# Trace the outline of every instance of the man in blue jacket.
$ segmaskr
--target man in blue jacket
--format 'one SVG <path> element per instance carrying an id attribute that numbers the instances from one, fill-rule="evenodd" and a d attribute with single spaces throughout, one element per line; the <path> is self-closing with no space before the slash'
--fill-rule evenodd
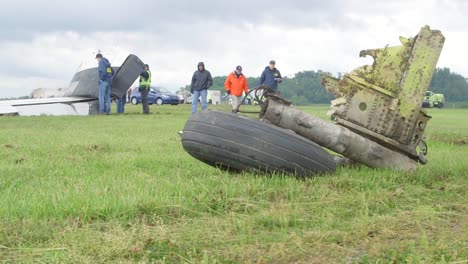
<path id="1" fill-rule="evenodd" d="M 264 71 L 262 73 L 260 78 L 259 85 L 266 85 L 273 89 L 277 92 L 278 86 L 277 88 L 278 84 L 282 82 L 282 78 L 281 74 L 277 68 L 275 68 L 275 61 L 271 60 L 269 64 L 269 66 L 265 67 Z"/>
<path id="2" fill-rule="evenodd" d="M 96 54 L 96 59 L 98 62 L 99 86 L 99 114 L 105 113 L 108 115 L 110 114 L 111 102 L 111 89 L 113 73 L 114 73 L 110 63 L 101 53 Z"/>

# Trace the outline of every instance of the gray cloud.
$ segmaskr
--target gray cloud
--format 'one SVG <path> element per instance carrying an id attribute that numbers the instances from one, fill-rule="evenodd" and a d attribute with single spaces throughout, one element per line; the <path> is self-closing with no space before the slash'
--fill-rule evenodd
<path id="1" fill-rule="evenodd" d="M 21 40 L 26 34 L 30 36 L 38 32 L 75 31 L 80 33 L 106 31 L 163 31 L 169 25 L 181 26 L 204 21 L 216 21 L 220 23 L 240 26 L 265 24 L 281 27 L 333 28 L 339 30 L 354 30 L 365 29 L 366 24 L 359 17 L 372 16 L 384 16 L 390 18 L 408 10 L 416 16 L 425 11 L 428 16 L 428 7 L 435 7 L 435 11 L 451 22 L 453 17 L 443 12 L 460 12 L 467 11 L 467 3 L 462 0 L 443 0 L 415 1 L 397 0 L 381 2 L 366 0 L 331 0 L 327 1 L 317 0 L 306 0 L 284 1 L 268 0 L 204 1 L 180 0 L 176 1 L 124 0 L 117 1 L 107 0 L 94 1 L 88 0 L 82 0 L 73 2 L 61 1 L 29 0 L 31 1 L 8 1 L 0 4 L 0 31 L 9 33 L 0 35 L 2 39 L 16 38 Z M 467 22 L 458 20 L 458 25 L 466 25 Z"/>
<path id="2" fill-rule="evenodd" d="M 39 1 L 9 1 L 1 4 L 0 13 L 0 30 L 9 34 L 2 34 L 1 39 L 7 39 L 12 38 L 21 39 L 26 35 L 31 36 L 35 33 L 73 30 L 79 32 L 114 31 L 155 31 L 164 30 L 169 24 L 178 26 L 205 21 L 216 21 L 222 24 L 230 24 L 239 26 L 253 24 L 264 24 L 282 27 L 315 27 L 320 26 L 344 28 L 363 26 L 344 15 L 349 5 L 336 0 L 328 1 L 313 1 L 309 0 L 291 1 L 260 0 L 254 1 L 243 0 L 229 1 L 195 1 L 189 0 L 167 1 L 132 1 L 128 0 L 116 1 L 102 0 L 97 2 L 88 0 L 75 1 L 72 5 L 69 1 Z"/>

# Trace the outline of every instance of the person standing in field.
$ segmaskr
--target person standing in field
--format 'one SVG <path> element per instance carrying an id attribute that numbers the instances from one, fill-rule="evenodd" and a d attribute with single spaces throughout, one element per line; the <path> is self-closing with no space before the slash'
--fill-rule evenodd
<path id="1" fill-rule="evenodd" d="M 117 100 L 117 113 L 119 114 L 123 114 L 125 109 L 124 110 L 127 99 L 127 92 L 126 92 L 118 99 Z"/>
<path id="2" fill-rule="evenodd" d="M 145 64 L 145 68 L 143 72 L 140 74 L 139 87 L 139 91 L 141 94 L 142 103 L 143 111 L 144 114 L 149 114 L 149 104 L 148 97 L 150 90 L 151 83 L 151 79 L 152 75 L 148 64 Z"/>
<path id="3" fill-rule="evenodd" d="M 275 63 L 276 64 L 274 60 L 270 60 L 269 66 L 265 67 L 265 68 L 261 75 L 259 83 L 260 87 L 262 85 L 270 86 L 269 87 L 276 91 L 278 90 L 278 83 L 282 83 L 282 77 L 280 71 L 275 67 Z"/>
<path id="4" fill-rule="evenodd" d="M 244 92 L 247 93 L 248 91 L 248 85 L 247 80 L 243 74 L 242 72 L 242 68 L 241 66 L 237 66 L 235 70 L 236 71 L 231 72 L 227 78 L 224 84 L 224 86 L 228 94 L 230 95 L 232 103 L 233 113 L 237 113 L 238 106 L 239 106 L 242 100 L 242 96 Z"/>
<path id="5" fill-rule="evenodd" d="M 206 70 L 203 62 L 199 62 L 197 67 L 198 69 L 194 73 L 191 82 L 192 104 L 191 111 L 192 115 L 197 111 L 198 101 L 201 96 L 202 110 L 206 110 L 208 108 L 207 101 L 207 90 L 213 85 L 213 81 L 210 71 Z"/>
<path id="6" fill-rule="evenodd" d="M 105 114 L 109 115 L 111 108 L 111 91 L 112 79 L 114 72 L 109 61 L 100 53 L 96 54 L 96 59 L 98 62 L 99 87 L 99 114 Z"/>

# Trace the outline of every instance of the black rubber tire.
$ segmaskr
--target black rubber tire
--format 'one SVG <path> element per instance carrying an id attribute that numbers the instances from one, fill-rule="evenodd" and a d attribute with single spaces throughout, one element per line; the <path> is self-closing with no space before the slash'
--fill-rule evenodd
<path id="1" fill-rule="evenodd" d="M 311 176 L 318 173 L 331 172 L 337 168 L 334 157 L 315 143 L 295 134 L 291 131 L 283 129 L 267 123 L 230 113 L 206 110 L 193 114 L 186 124 L 182 136 L 182 143 L 185 150 L 193 157 L 207 164 L 225 169 L 237 171 L 259 171 L 269 173 L 275 172 L 282 173 L 291 173 L 301 176 Z"/>

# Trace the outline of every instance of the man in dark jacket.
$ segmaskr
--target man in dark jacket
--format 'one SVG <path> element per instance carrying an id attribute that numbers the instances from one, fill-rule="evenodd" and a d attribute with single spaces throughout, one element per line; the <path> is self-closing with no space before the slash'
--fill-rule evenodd
<path id="1" fill-rule="evenodd" d="M 110 63 L 101 53 L 96 54 L 96 59 L 98 62 L 99 86 L 99 113 L 101 114 L 105 113 L 108 115 L 110 114 L 111 102 L 111 89 L 113 73 L 114 73 Z"/>
<path id="2" fill-rule="evenodd" d="M 201 95 L 202 109 L 203 110 L 207 109 L 207 89 L 212 86 L 213 82 L 212 77 L 210 72 L 206 70 L 203 62 L 198 63 L 198 70 L 194 72 L 191 83 L 192 101 L 192 107 L 191 112 L 192 114 L 196 112 L 199 98 Z"/>
<path id="3" fill-rule="evenodd" d="M 278 69 L 275 68 L 275 61 L 271 60 L 269 64 L 270 65 L 266 67 L 262 73 L 260 78 L 259 85 L 266 85 L 277 91 L 278 87 L 277 88 L 278 84 L 282 82 L 282 78 L 281 74 Z"/>
<path id="4" fill-rule="evenodd" d="M 140 74 L 139 87 L 139 92 L 141 92 L 141 96 L 143 111 L 144 114 L 149 114 L 149 103 L 148 98 L 150 90 L 152 75 L 148 64 L 145 64 L 145 68 L 143 72 Z"/>

